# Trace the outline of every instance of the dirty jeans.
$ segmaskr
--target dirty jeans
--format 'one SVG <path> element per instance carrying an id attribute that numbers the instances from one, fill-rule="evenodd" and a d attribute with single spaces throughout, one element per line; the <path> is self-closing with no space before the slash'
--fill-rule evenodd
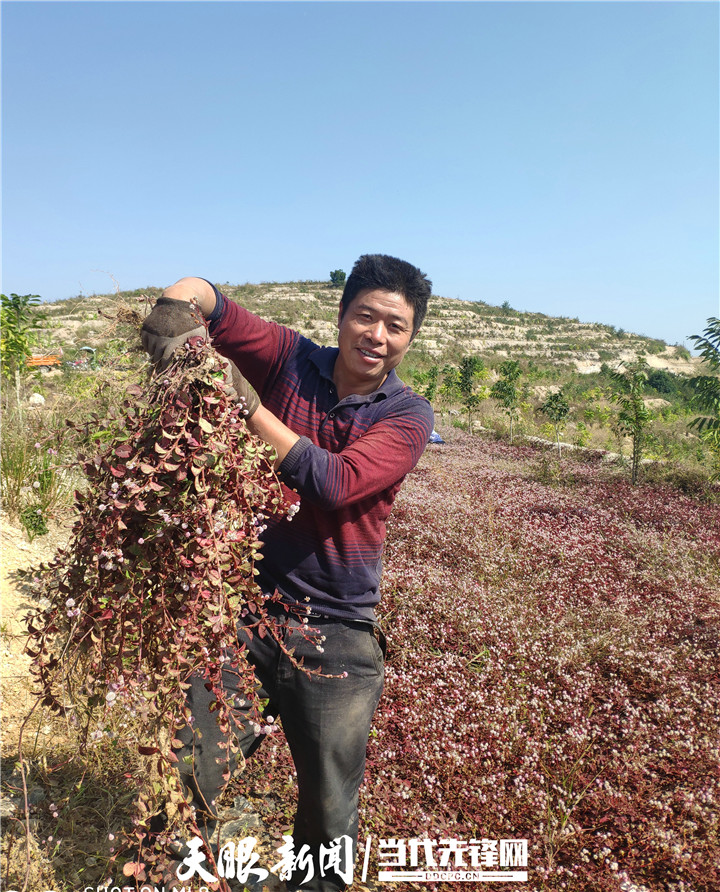
<path id="1" fill-rule="evenodd" d="M 287 888 L 313 892 L 333 892 L 347 887 L 341 876 L 329 870 L 324 877 L 319 876 L 318 847 L 344 835 L 350 835 L 355 859 L 358 830 L 358 794 L 364 773 L 366 749 L 372 718 L 382 692 L 384 673 L 384 638 L 379 628 L 368 623 L 348 622 L 310 615 L 308 625 L 325 639 L 306 638 L 301 621 L 284 614 L 278 620 L 280 641 L 307 670 L 319 669 L 322 675 L 311 675 L 297 667 L 272 636 L 249 635 L 241 621 L 237 640 L 247 646 L 247 655 L 255 671 L 260 697 L 269 701 L 263 715 L 279 717 L 292 754 L 298 781 L 298 803 L 293 836 L 296 855 L 306 843 L 313 856 L 315 878 L 305 883 L 306 870 L 295 873 Z M 212 700 L 201 679 L 195 678 L 187 696 L 194 718 L 193 729 L 185 727 L 179 735 L 186 747 L 179 752 L 182 780 L 193 793 L 198 807 L 214 814 L 215 802 L 227 783 L 225 751 L 216 745 L 224 738 L 208 706 Z M 235 738 L 243 755 L 250 756 L 262 742 L 250 723 L 250 714 L 239 709 L 237 714 L 243 719 L 245 731 Z M 234 687 L 231 677 L 226 678 L 227 687 Z"/>

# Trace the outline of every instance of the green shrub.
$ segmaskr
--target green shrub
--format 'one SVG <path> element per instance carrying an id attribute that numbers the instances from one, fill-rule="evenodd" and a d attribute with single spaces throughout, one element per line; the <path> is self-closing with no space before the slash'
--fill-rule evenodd
<path id="1" fill-rule="evenodd" d="M 577 422 L 575 433 L 573 440 L 574 445 L 581 447 L 586 447 L 590 441 L 590 433 L 588 427 L 582 422 Z"/>
<path id="2" fill-rule="evenodd" d="M 647 387 L 658 393 L 665 394 L 672 394 L 677 393 L 679 389 L 676 376 L 664 369 L 655 369 L 648 374 L 647 383 Z"/>
<path id="3" fill-rule="evenodd" d="M 667 345 L 663 341 L 654 339 L 649 342 L 645 344 L 645 351 L 649 354 L 657 354 L 661 353 L 665 350 Z"/>
<path id="4" fill-rule="evenodd" d="M 44 511 L 42 507 L 39 503 L 35 503 L 24 508 L 20 514 L 20 520 L 31 542 L 35 537 L 46 535 L 49 531 Z"/>

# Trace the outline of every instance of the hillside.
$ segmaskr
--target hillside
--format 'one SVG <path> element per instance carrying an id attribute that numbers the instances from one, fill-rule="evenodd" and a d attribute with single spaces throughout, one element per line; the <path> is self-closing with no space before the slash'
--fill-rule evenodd
<path id="1" fill-rule="evenodd" d="M 456 362 L 461 355 L 480 355 L 489 365 L 508 357 L 585 374 L 599 372 L 603 363 L 612 366 L 644 354 L 650 366 L 681 375 L 697 375 L 701 363 L 681 347 L 597 323 L 583 323 L 578 320 L 517 311 L 510 308 L 437 296 L 433 298 L 426 320 L 404 363 L 403 369 L 421 369 L 435 363 Z M 226 283 L 219 285 L 224 293 L 260 315 L 291 326 L 322 344 L 335 343 L 337 307 L 341 291 L 325 282 L 304 282 L 233 285 Z M 47 316 L 41 335 L 47 348 L 77 349 L 82 346 L 101 348 L 119 334 L 109 329 L 109 316 L 113 315 L 113 306 L 122 303 L 144 311 L 143 294 L 153 299 L 160 294 L 160 288 L 150 287 L 144 290 L 104 295 L 83 296 L 44 305 Z"/>
<path id="2" fill-rule="evenodd" d="M 522 371 L 519 412 L 513 433 L 555 441 L 557 434 L 541 409 L 549 394 L 561 388 L 571 410 L 561 438 L 566 444 L 628 455 L 632 452 L 632 440 L 618 431 L 612 393 L 612 371 L 642 356 L 651 368 L 643 398 L 652 420 L 643 455 L 650 460 L 678 462 L 705 475 L 714 468 L 715 455 L 700 441 L 696 431 L 688 426 L 694 417 L 691 377 L 708 373 L 699 357 L 693 357 L 682 347 L 599 324 L 532 313 L 439 296 L 433 297 L 425 322 L 398 370 L 399 377 L 432 400 L 439 422 L 447 412 L 455 423 L 492 431 L 499 436 L 511 436 L 505 412 L 489 394 L 506 359 L 519 360 Z M 146 359 L 137 332 L 141 320 L 162 291 L 158 287 L 112 294 L 84 296 L 44 305 L 45 317 L 36 329 L 39 352 L 63 352 L 64 367 L 35 373 L 35 385 L 48 400 L 48 408 L 58 407 L 58 394 L 89 387 L 96 375 L 84 384 L 67 376 L 89 370 L 87 347 L 95 348 L 103 379 L 114 389 L 120 382 L 117 373 L 137 374 Z M 321 345 L 336 344 L 338 306 L 342 291 L 326 282 L 241 284 L 217 283 L 224 293 L 261 316 L 291 326 Z M 479 403 L 471 416 L 452 384 L 453 375 L 465 357 L 479 358 L 483 363 L 473 386 Z"/>

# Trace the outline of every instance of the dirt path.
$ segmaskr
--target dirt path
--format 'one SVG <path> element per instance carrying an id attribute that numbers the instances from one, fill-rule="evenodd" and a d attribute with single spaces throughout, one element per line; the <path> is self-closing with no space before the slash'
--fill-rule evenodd
<path id="1" fill-rule="evenodd" d="M 0 519 L 0 689 L 2 696 L 2 756 L 7 756 L 17 753 L 17 739 L 21 723 L 32 705 L 28 689 L 29 671 L 29 658 L 22 653 L 24 640 L 24 615 L 36 605 L 32 597 L 32 587 L 18 576 L 18 571 L 27 569 L 52 558 L 58 549 L 68 542 L 71 526 L 70 518 L 65 525 L 55 524 L 47 535 L 29 542 L 24 530 L 9 523 L 3 515 Z M 49 725 L 44 733 L 51 734 Z"/>
<path id="2" fill-rule="evenodd" d="M 10 863 L 16 866 L 29 857 L 31 862 L 27 869 L 28 890 L 52 888 L 53 871 L 50 864 L 34 835 L 36 820 L 31 819 L 30 847 L 26 850 L 24 842 L 6 844 L 9 835 L 14 840 L 18 828 L 25 822 L 21 776 L 16 763 L 21 727 L 34 701 L 30 691 L 30 660 L 23 652 L 25 637 L 24 615 L 37 604 L 33 600 L 31 584 L 20 576 L 18 571 L 26 570 L 52 558 L 69 539 L 71 524 L 69 516 L 65 524 L 54 524 L 47 535 L 30 542 L 24 530 L 12 525 L 3 513 L 0 517 L 0 702 L 2 706 L 2 728 L 1 751 L 3 763 L 0 810 L 3 826 L 3 872 L 8 869 L 8 851 L 14 852 Z M 33 726 L 33 735 L 43 751 L 50 748 L 57 729 L 39 715 Z M 31 795 L 45 795 L 40 790 L 31 790 Z"/>

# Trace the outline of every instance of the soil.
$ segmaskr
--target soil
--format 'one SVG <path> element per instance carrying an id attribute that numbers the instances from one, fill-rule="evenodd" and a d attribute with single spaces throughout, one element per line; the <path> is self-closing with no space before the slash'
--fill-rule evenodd
<path id="1" fill-rule="evenodd" d="M 59 548 L 67 543 L 72 524 L 69 518 L 66 523 L 54 523 L 49 533 L 30 542 L 24 530 L 9 523 L 3 515 L 0 519 L 0 617 L 0 688 L 2 693 L 3 715 L 2 758 L 17 755 L 17 739 L 20 727 L 32 704 L 29 688 L 29 658 L 23 653 L 24 629 L 23 616 L 35 606 L 30 584 L 19 576 L 18 571 L 25 570 L 51 559 Z M 48 725 L 41 733 L 50 734 L 52 729 Z"/>
<path id="2" fill-rule="evenodd" d="M 9 851 L 11 864 L 28 859 L 27 878 L 29 892 L 52 888 L 52 869 L 35 837 L 31 832 L 28 846 L 7 844 L 9 827 L 12 831 L 24 824 L 24 813 L 21 774 L 16 768 L 21 727 L 34 701 L 30 689 L 29 658 L 23 653 L 25 628 L 23 617 L 34 605 L 31 586 L 18 573 L 51 559 L 57 550 L 68 541 L 71 523 L 55 524 L 47 535 L 30 542 L 24 530 L 11 524 L 3 513 L 0 517 L 0 690 L 2 706 L 2 793 L 0 797 L 0 814 L 3 824 L 3 871 L 5 875 Z M 39 717 L 32 730 L 43 750 L 51 742 L 56 731 L 52 724 Z"/>

